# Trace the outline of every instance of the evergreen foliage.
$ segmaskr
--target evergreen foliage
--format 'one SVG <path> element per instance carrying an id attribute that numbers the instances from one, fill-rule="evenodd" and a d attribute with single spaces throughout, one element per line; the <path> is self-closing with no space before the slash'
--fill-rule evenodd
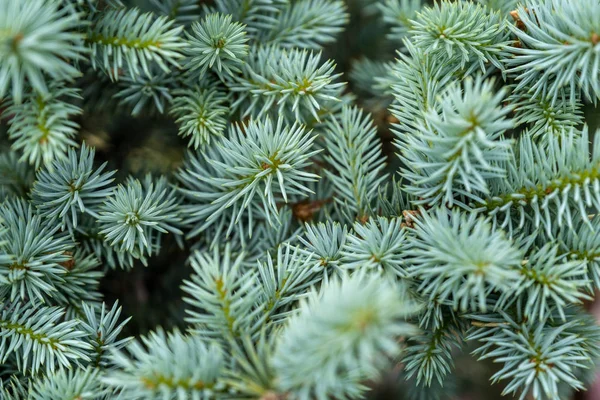
<path id="1" fill-rule="evenodd" d="M 243 63 L 248 51 L 247 39 L 243 24 L 233 23 L 230 16 L 225 16 L 218 14 L 210 14 L 200 23 L 195 23 L 192 27 L 193 34 L 188 36 L 190 46 L 186 51 L 188 59 L 186 67 L 192 74 L 202 77 L 207 69 L 215 69 L 219 76 L 231 76 L 240 71 L 238 65 Z"/>
<path id="2" fill-rule="evenodd" d="M 8 88 L 15 103 L 20 103 L 24 95 L 26 80 L 39 95 L 53 94 L 57 91 L 48 88 L 47 79 L 54 81 L 71 80 L 81 73 L 72 63 L 84 58 L 83 35 L 77 31 L 82 22 L 77 14 L 69 13 L 68 8 L 62 8 L 60 0 L 12 1 L 3 0 L 0 4 L 0 25 L 2 29 L 2 44 L 0 48 L 0 98 L 4 97 Z"/>
<path id="3" fill-rule="evenodd" d="M 173 400 L 221 399 L 290 400 L 368 399 L 383 380 L 394 380 L 400 392 L 383 398 L 448 399 L 468 386 L 491 385 L 504 395 L 524 399 L 559 400 L 588 389 L 600 363 L 600 327 L 592 312 L 600 285 L 600 144 L 598 125 L 600 90 L 600 0 L 164 0 L 0 0 L 0 399 Z"/>

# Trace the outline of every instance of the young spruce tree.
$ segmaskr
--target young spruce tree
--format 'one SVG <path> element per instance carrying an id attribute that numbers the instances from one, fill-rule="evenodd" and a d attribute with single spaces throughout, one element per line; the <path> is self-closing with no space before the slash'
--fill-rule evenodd
<path id="1" fill-rule="evenodd" d="M 600 287 L 600 147 L 594 119 L 600 97 L 600 0 L 0 0 L 0 399 L 63 400 L 192 400 L 209 399 L 316 400 L 373 398 L 385 376 L 401 389 L 378 398 L 433 399 L 453 398 L 479 384 L 498 386 L 503 395 L 520 399 L 567 399 L 589 388 L 600 360 L 600 328 L 589 310 Z M 146 309 L 154 322 L 149 331 L 131 307 L 120 308 L 132 296 L 157 296 L 150 304 L 182 298 L 171 310 Z M 110 276 L 137 281 L 141 273 L 158 288 L 114 292 Z M 474 377 L 464 380 L 476 359 L 484 373 Z M 172 275 L 152 274 L 160 268 Z"/>

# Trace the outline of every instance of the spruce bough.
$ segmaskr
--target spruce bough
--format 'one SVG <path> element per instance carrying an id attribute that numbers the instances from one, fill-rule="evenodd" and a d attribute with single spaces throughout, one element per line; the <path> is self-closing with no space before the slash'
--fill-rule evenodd
<path id="1" fill-rule="evenodd" d="M 522 399 L 566 399 L 590 386 L 600 359 L 600 327 L 588 309 L 600 287 L 600 139 L 593 126 L 600 93 L 600 0 L 435 0 L 297 0 L 136 1 L 112 0 L 0 0 L 0 399 L 178 399 L 324 400 L 369 398 L 372 388 L 394 369 L 404 399 L 448 399 L 458 390 L 460 353 L 497 365 L 489 374 L 490 384 L 501 386 L 503 395 Z M 187 271 L 177 283 L 183 309 L 173 320 L 134 337 L 136 319 L 128 317 L 119 303 L 105 304 L 103 278 L 152 268 L 165 253 L 178 255 L 169 264 L 170 271 Z M 151 122 L 163 140 L 177 142 L 176 161 L 160 169 L 149 152 L 137 164 L 111 146 L 141 137 L 115 138 L 105 121 L 116 126 L 128 118 Z M 363 58 L 343 55 L 345 42 L 352 53 L 359 42 Z M 358 32 L 361 18 L 378 29 Z"/>

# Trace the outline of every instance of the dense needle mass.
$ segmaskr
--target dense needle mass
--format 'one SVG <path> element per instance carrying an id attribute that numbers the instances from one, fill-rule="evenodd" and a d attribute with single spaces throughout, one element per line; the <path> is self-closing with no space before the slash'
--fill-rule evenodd
<path id="1" fill-rule="evenodd" d="M 343 400 L 386 398 L 405 400 L 514 397 L 520 400 L 562 400 L 589 389 L 588 399 L 598 398 L 591 385 L 600 361 L 600 327 L 592 312 L 600 281 L 600 0 L 0 0 L 0 400 Z M 383 381 L 390 391 L 376 394 Z"/>

